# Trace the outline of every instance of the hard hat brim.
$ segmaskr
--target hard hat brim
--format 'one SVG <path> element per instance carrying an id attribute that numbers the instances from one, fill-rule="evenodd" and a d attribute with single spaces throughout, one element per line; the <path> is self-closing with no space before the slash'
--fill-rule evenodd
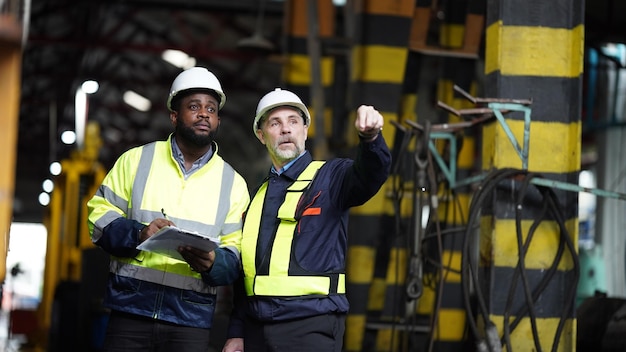
<path id="1" fill-rule="evenodd" d="M 259 111 L 255 117 L 253 127 L 253 132 L 256 133 L 256 130 L 260 129 L 259 123 L 261 118 L 269 111 L 276 108 L 281 107 L 290 107 L 295 108 L 303 112 L 305 119 L 305 125 L 310 126 L 310 116 L 309 112 L 307 108 L 304 104 L 300 104 L 296 102 L 279 102 L 277 103 L 266 106 L 260 111 Z"/>
<path id="2" fill-rule="evenodd" d="M 205 93 L 213 96 L 219 100 L 219 109 L 221 110 L 225 103 L 226 97 L 223 93 L 209 88 L 199 87 L 197 88 L 191 88 L 179 91 L 170 95 L 167 101 L 167 107 L 169 111 L 174 111 L 171 106 L 172 103 L 175 99 L 184 97 L 184 96 L 196 93 Z"/>

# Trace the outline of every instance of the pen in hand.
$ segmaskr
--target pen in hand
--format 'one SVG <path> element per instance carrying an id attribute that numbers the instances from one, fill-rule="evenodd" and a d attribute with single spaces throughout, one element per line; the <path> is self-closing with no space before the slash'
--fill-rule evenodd
<path id="1" fill-rule="evenodd" d="M 163 217 L 167 220 L 169 220 L 169 218 L 165 212 L 163 207 L 161 210 Z"/>

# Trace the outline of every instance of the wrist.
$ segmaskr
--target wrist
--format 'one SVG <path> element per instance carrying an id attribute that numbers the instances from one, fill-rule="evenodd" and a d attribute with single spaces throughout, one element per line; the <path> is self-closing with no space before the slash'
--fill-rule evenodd
<path id="1" fill-rule="evenodd" d="M 148 226 L 141 227 L 143 228 L 138 229 L 137 236 L 138 237 L 137 239 L 139 243 L 143 242 L 146 238 L 145 234 L 144 236 L 144 231 L 147 227 Z"/>
<path id="2" fill-rule="evenodd" d="M 360 131 L 359 130 L 358 135 L 361 140 L 369 142 L 374 140 L 380 134 L 381 130 L 380 129 L 374 132 L 366 133 Z"/>

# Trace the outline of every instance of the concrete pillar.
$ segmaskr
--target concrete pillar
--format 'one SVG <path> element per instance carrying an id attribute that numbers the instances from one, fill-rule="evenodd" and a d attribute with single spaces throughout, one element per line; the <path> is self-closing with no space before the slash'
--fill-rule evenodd
<path id="1" fill-rule="evenodd" d="M 349 146 L 354 146 L 358 143 L 357 135 L 352 127 L 357 107 L 362 104 L 373 105 L 382 113 L 385 119 L 385 126 L 382 132 L 388 144 L 393 145 L 395 130 L 389 121 L 398 121 L 398 112 L 408 53 L 407 44 L 409 37 L 411 19 L 414 9 L 414 0 L 381 1 L 377 0 L 348 2 L 354 9 L 355 34 L 351 54 L 350 94 L 347 99 L 350 115 L 348 120 L 346 140 Z M 364 205 L 353 209 L 350 218 L 347 272 L 347 291 L 351 306 L 351 310 L 347 320 L 344 350 L 349 351 L 389 350 L 394 338 L 391 327 L 373 328 L 366 327 L 369 315 L 380 316 L 385 315 L 385 296 L 389 280 L 395 281 L 394 276 L 388 276 L 388 261 L 395 260 L 396 251 L 390 253 L 390 243 L 393 239 L 393 206 L 386 194 L 390 189 L 390 180 L 376 196 Z"/>
<path id="2" fill-rule="evenodd" d="M 333 98 L 333 83 L 334 61 L 333 57 L 323 52 L 323 40 L 335 36 L 335 7 L 331 0 L 289 0 L 285 4 L 286 58 L 286 62 L 283 69 L 283 79 L 287 88 L 297 94 L 309 108 L 312 120 L 308 131 L 309 135 L 308 139 L 314 158 L 323 159 L 327 158 L 329 150 L 327 137 L 331 135 L 332 118 L 331 109 Z"/>
<path id="3" fill-rule="evenodd" d="M 460 275 L 462 258 L 462 228 L 466 224 L 469 205 L 472 190 L 468 185 L 459 187 L 443 180 L 438 184 L 437 195 L 439 200 L 436 209 L 431 209 L 431 222 L 429 226 L 427 241 L 423 243 L 427 256 L 432 259 L 425 264 L 424 281 L 432 283 L 424 293 L 430 293 L 420 300 L 419 309 L 422 313 L 429 312 L 431 317 L 431 332 L 426 350 L 445 351 L 456 351 L 466 349 L 467 339 L 466 313 L 463 301 Z M 455 84 L 471 94 L 476 94 L 476 72 L 478 53 L 484 18 L 484 1 L 457 0 L 450 2 L 438 10 L 445 14 L 439 25 L 438 45 L 436 50 L 431 49 L 432 54 L 438 57 L 440 69 L 437 87 L 437 100 L 457 110 L 473 107 L 471 103 L 454 91 Z M 442 158 L 453 158 L 456 163 L 455 180 L 462 180 L 472 175 L 476 169 L 475 161 L 476 133 L 475 129 L 465 129 L 453 136 L 457 145 L 456 155 L 445 152 L 452 149 L 451 141 L 447 139 L 433 140 Z M 462 122 L 461 117 L 440 111 L 438 121 L 453 123 Z"/>
<path id="4" fill-rule="evenodd" d="M 423 292 L 416 305 L 417 322 L 426 323 L 430 330 L 426 339 L 419 335 L 413 337 L 414 348 L 441 351 L 454 351 L 466 349 L 466 313 L 463 305 L 460 275 L 462 252 L 462 228 L 466 220 L 472 190 L 467 186 L 459 187 L 439 179 L 435 189 L 430 190 L 438 199 L 436 208 L 430 207 L 430 222 L 421 242 L 423 269 Z M 428 0 L 418 0 L 413 18 L 410 47 L 415 52 L 428 57 L 429 61 L 436 62 L 438 80 L 436 84 L 436 99 L 457 110 L 472 107 L 469 102 L 455 93 L 452 86 L 457 85 L 472 94 L 476 93 L 476 68 L 484 20 L 485 2 L 461 0 L 439 3 Z M 453 137 L 459 149 L 455 155 L 456 169 L 452 170 L 456 180 L 462 180 L 475 172 L 475 153 L 476 141 L 475 130 L 466 130 Z M 417 117 L 417 122 L 424 126 L 427 120 L 434 124 L 460 122 L 460 117 L 440 111 Z M 449 139 L 434 139 L 434 143 L 443 159 L 450 155 L 447 151 L 452 147 Z"/>
<path id="5" fill-rule="evenodd" d="M 552 188 L 556 196 L 556 207 L 562 215 L 560 220 L 552 212 L 544 213 L 543 206 L 549 201 L 542 189 L 530 187 L 521 205 L 516 207 L 516 200 L 522 191 L 523 178 L 507 179 L 497 184 L 492 195 L 485 200 L 481 219 L 479 263 L 482 281 L 476 298 L 482 298 L 476 308 L 479 323 L 509 341 L 507 350 L 526 351 L 534 350 L 573 351 L 576 347 L 576 324 L 574 306 L 577 272 L 577 193 Z M 578 185 L 581 150 L 581 102 L 584 37 L 584 5 L 582 0 L 529 1 L 523 0 L 488 0 L 487 5 L 487 18 L 485 68 L 485 97 L 532 100 L 532 112 L 529 133 L 529 154 L 527 158 L 527 171 L 538 173 L 544 178 Z M 510 168 L 521 170 L 524 165 L 499 123 L 490 123 L 483 128 L 482 168 L 485 172 Z M 505 120 L 521 145 L 524 130 L 523 113 L 513 112 L 505 115 Z M 519 255 L 518 236 L 522 242 L 531 239 L 523 257 Z M 567 243 L 574 243 L 574 248 L 568 247 Z M 524 286 L 522 278 L 529 284 Z"/>

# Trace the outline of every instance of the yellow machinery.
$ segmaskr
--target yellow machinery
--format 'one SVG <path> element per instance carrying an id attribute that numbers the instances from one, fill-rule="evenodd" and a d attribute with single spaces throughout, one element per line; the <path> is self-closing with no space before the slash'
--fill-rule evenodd
<path id="1" fill-rule="evenodd" d="M 6 257 L 8 248 L 9 236 L 12 214 L 15 174 L 17 136 L 19 108 L 21 66 L 22 50 L 21 46 L 22 34 L 20 23 L 10 14 L 0 13 L 0 106 L 2 106 L 3 112 L 0 122 L 0 164 L 0 210 L 0 282 L 6 278 Z"/>
<path id="2" fill-rule="evenodd" d="M 87 125 L 83 150 L 75 150 L 70 158 L 61 162 L 62 172 L 56 177 L 49 207 L 45 222 L 48 232 L 47 250 L 46 254 L 42 298 L 37 311 L 38 333 L 35 337 L 37 350 L 54 351 L 79 350 L 88 351 L 78 346 L 88 344 L 89 331 L 83 331 L 89 328 L 90 320 L 86 307 L 91 303 L 86 301 L 85 277 L 92 277 L 109 272 L 101 265 L 91 265 L 85 270 L 84 259 L 105 258 L 104 253 L 93 245 L 88 234 L 86 203 L 96 190 L 107 172 L 97 160 L 101 143 L 99 126 L 92 122 Z M 76 340 L 78 336 L 86 337 L 84 341 Z"/>
<path id="3" fill-rule="evenodd" d="M 104 267 L 108 258 L 91 243 L 87 227 L 86 202 L 95 192 L 106 173 L 97 160 L 101 143 L 99 125 L 90 122 L 86 129 L 84 148 L 73 152 L 70 158 L 61 162 L 63 172 L 56 177 L 50 205 L 45 221 L 48 235 L 42 298 L 36 312 L 37 324 L 33 336 L 28 336 L 28 341 L 36 351 L 63 351 L 74 350 L 89 351 L 92 343 L 88 329 L 92 326 L 93 315 L 90 307 L 95 304 L 89 301 L 93 296 L 84 286 L 93 286 L 93 278 L 105 275 L 109 271 Z M 21 84 L 21 68 L 23 39 L 22 26 L 17 16 L 19 6 L 12 6 L 12 3 L 0 9 L 0 102 L 3 112 L 0 122 L 0 189 L 0 283 L 6 279 L 6 263 L 12 214 L 15 179 L 16 152 Z M 85 263 L 89 264 L 85 271 Z M 82 335 L 85 339 L 77 338 Z"/>

